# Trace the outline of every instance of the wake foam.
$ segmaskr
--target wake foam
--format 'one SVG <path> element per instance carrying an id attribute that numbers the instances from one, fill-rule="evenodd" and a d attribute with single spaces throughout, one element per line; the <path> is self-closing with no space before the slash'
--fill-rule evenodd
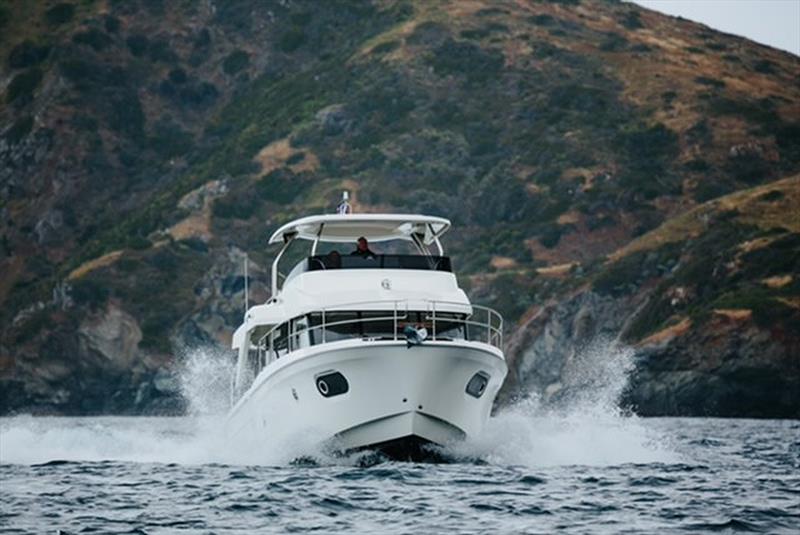
<path id="1" fill-rule="evenodd" d="M 341 456 L 332 455 L 321 443 L 324 438 L 307 433 L 265 441 L 254 439 L 232 443 L 226 438 L 224 420 L 230 401 L 230 376 L 233 365 L 229 351 L 202 348 L 185 351 L 180 381 L 189 408 L 187 417 L 169 418 L 133 417 L 69 418 L 18 417 L 0 419 L 0 463 L 37 464 L 56 460 L 79 461 L 118 461 L 152 463 L 256 465 L 286 465 L 298 459 L 309 459 L 318 464 L 363 465 L 370 452 Z M 544 466 L 565 465 L 610 465 L 630 463 L 671 462 L 678 460 L 668 447 L 668 441 L 642 420 L 620 409 L 618 403 L 632 368 L 633 351 L 607 341 L 591 344 L 577 355 L 573 374 L 565 378 L 565 386 L 555 405 L 543 403 L 537 396 L 529 396 L 500 411 L 489 423 L 481 435 L 445 448 L 444 454 L 458 462 L 477 461 L 500 465 Z"/>
<path id="2" fill-rule="evenodd" d="M 187 414 L 194 416 L 220 416 L 226 414 L 230 407 L 232 390 L 232 378 L 235 367 L 234 355 L 231 350 L 218 347 L 199 347 L 193 348 L 183 347 L 178 352 L 182 365 L 179 371 L 179 380 L 181 392 L 187 404 Z"/>
<path id="3" fill-rule="evenodd" d="M 668 439 L 641 419 L 620 407 L 619 403 L 634 367 L 634 350 L 609 339 L 599 339 L 589 344 L 576 354 L 564 378 L 562 390 L 546 403 L 538 395 L 528 395 L 500 411 L 490 421 L 482 434 L 446 448 L 448 452 L 458 458 L 480 459 L 493 464 L 535 466 L 576 465 L 614 465 L 630 463 L 677 462 L 678 458 L 671 450 Z"/>

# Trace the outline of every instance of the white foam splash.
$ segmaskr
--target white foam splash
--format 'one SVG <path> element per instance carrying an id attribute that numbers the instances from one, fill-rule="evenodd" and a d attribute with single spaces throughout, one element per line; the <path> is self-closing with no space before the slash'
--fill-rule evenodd
<path id="1" fill-rule="evenodd" d="M 639 418 L 620 408 L 619 402 L 633 368 L 633 350 L 610 340 L 596 340 L 578 353 L 570 367 L 574 371 L 564 378 L 565 392 L 557 404 L 552 405 L 544 404 L 538 396 L 530 396 L 520 400 L 491 418 L 484 432 L 479 436 L 451 446 L 447 450 L 458 457 L 479 458 L 493 464 L 535 466 L 576 465 L 613 465 L 630 463 L 675 462 L 679 460 L 669 447 L 668 440 Z"/>
<path id="2" fill-rule="evenodd" d="M 181 392 L 187 403 L 187 411 L 189 415 L 198 416 L 212 416 L 225 414 L 230 409 L 232 383 L 231 379 L 235 364 L 231 350 L 215 347 L 198 347 L 196 348 L 183 348 L 179 351 L 183 364 L 180 370 L 179 376 Z"/>
<path id="3" fill-rule="evenodd" d="M 307 433 L 298 436 L 276 439 L 267 444 L 242 441 L 231 443 L 225 433 L 225 417 L 230 405 L 231 374 L 234 366 L 230 351 L 213 347 L 179 349 L 181 365 L 178 375 L 181 391 L 187 403 L 187 417 L 41 417 L 23 416 L 0 419 L 0 463 L 35 464 L 57 460 L 76 461 L 117 461 L 192 464 L 218 463 L 224 464 L 284 465 L 299 457 L 328 458 L 320 445 L 321 440 Z"/>
<path id="4" fill-rule="evenodd" d="M 230 443 L 225 434 L 224 418 L 229 406 L 231 361 L 229 352 L 201 348 L 185 352 L 180 382 L 189 407 L 187 417 L 167 418 L 132 417 L 48 418 L 26 416 L 0 419 L 0 463 L 33 464 L 57 460 L 88 461 L 116 460 L 120 461 L 189 464 L 285 465 L 300 457 L 312 458 L 320 464 L 355 464 L 359 456 L 333 457 L 320 444 L 323 438 L 307 432 L 288 437 Z M 618 402 L 632 367 L 632 351 L 609 342 L 600 342 L 579 353 L 575 375 L 567 378 L 567 393 L 557 408 L 545 406 L 533 395 L 508 407 L 492 418 L 483 434 L 446 449 L 456 457 L 477 458 L 493 464 L 535 466 L 570 465 L 602 465 L 676 461 L 676 456 L 666 447 L 666 440 L 642 420 L 619 409 Z"/>

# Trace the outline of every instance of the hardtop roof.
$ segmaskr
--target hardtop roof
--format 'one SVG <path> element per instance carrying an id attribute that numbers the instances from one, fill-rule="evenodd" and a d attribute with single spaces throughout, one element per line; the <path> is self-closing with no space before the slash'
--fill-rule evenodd
<path id="1" fill-rule="evenodd" d="M 395 239 L 410 239 L 413 234 L 421 235 L 425 244 L 431 244 L 449 229 L 450 221 L 444 218 L 424 215 L 398 214 L 361 214 L 333 214 L 309 216 L 292 221 L 282 226 L 272 234 L 268 243 L 273 244 L 290 239 L 296 232 L 296 238 L 338 243 L 352 242 L 363 236 L 373 243 Z"/>

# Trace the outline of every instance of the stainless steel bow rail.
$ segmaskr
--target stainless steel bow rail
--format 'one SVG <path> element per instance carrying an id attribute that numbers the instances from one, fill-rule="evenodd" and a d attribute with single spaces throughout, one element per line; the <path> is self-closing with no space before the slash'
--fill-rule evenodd
<path id="1" fill-rule="evenodd" d="M 329 332 L 332 327 L 341 327 L 347 325 L 383 322 L 392 322 L 392 332 L 378 336 L 348 335 L 337 334 L 337 341 L 346 338 L 358 338 L 372 340 L 406 340 L 402 330 L 406 325 L 420 323 L 429 331 L 427 341 L 455 341 L 462 340 L 483 342 L 503 350 L 503 317 L 496 311 L 488 307 L 451 302 L 428 300 L 413 300 L 414 309 L 409 310 L 409 300 L 386 300 L 381 301 L 367 301 L 338 304 L 333 308 L 318 310 L 275 326 L 259 338 L 253 349 L 257 350 L 257 371 L 276 359 L 286 356 L 301 347 L 329 343 Z M 385 315 L 374 317 L 363 317 L 333 321 L 328 321 L 332 314 L 386 311 Z M 321 323 L 311 326 L 299 320 L 312 314 L 318 315 Z M 456 326 L 463 326 L 463 331 L 457 339 L 451 335 L 443 336 L 444 332 L 451 333 Z M 309 333 L 308 340 L 320 340 L 312 343 L 304 341 L 300 336 Z M 456 308 L 469 309 L 472 313 L 452 312 Z M 425 314 L 420 318 L 411 319 L 410 314 Z M 283 336 L 279 332 L 288 325 L 288 333 Z M 424 311 L 417 308 L 420 303 L 425 305 Z M 371 310 L 358 309 L 369 306 Z M 376 305 L 387 309 L 375 309 Z"/>

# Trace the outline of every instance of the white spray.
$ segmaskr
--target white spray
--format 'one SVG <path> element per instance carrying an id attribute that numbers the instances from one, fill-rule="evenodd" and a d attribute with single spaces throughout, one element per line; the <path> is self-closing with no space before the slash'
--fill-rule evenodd
<path id="1" fill-rule="evenodd" d="M 20 417 L 0 419 L 0 462 L 30 464 L 59 460 L 97 461 L 102 460 L 196 464 L 206 463 L 284 465 L 299 457 L 312 457 L 322 463 L 354 464 L 354 457 L 336 458 L 326 454 L 313 436 L 256 443 L 229 443 L 225 434 L 224 420 L 229 404 L 232 359 L 229 352 L 211 348 L 200 348 L 184 352 L 180 380 L 182 391 L 188 403 L 188 416 L 181 418 L 109 417 L 105 418 L 48 418 Z M 547 408 L 533 395 L 519 401 L 492 418 L 483 434 L 447 448 L 447 452 L 456 458 L 479 459 L 493 464 L 535 466 L 570 465 L 607 465 L 643 462 L 672 462 L 677 457 L 666 448 L 664 439 L 637 417 L 625 414 L 617 405 L 632 367 L 632 351 L 610 342 L 599 342 L 588 347 L 579 354 L 578 372 L 567 380 L 571 386 L 558 408 Z"/>

